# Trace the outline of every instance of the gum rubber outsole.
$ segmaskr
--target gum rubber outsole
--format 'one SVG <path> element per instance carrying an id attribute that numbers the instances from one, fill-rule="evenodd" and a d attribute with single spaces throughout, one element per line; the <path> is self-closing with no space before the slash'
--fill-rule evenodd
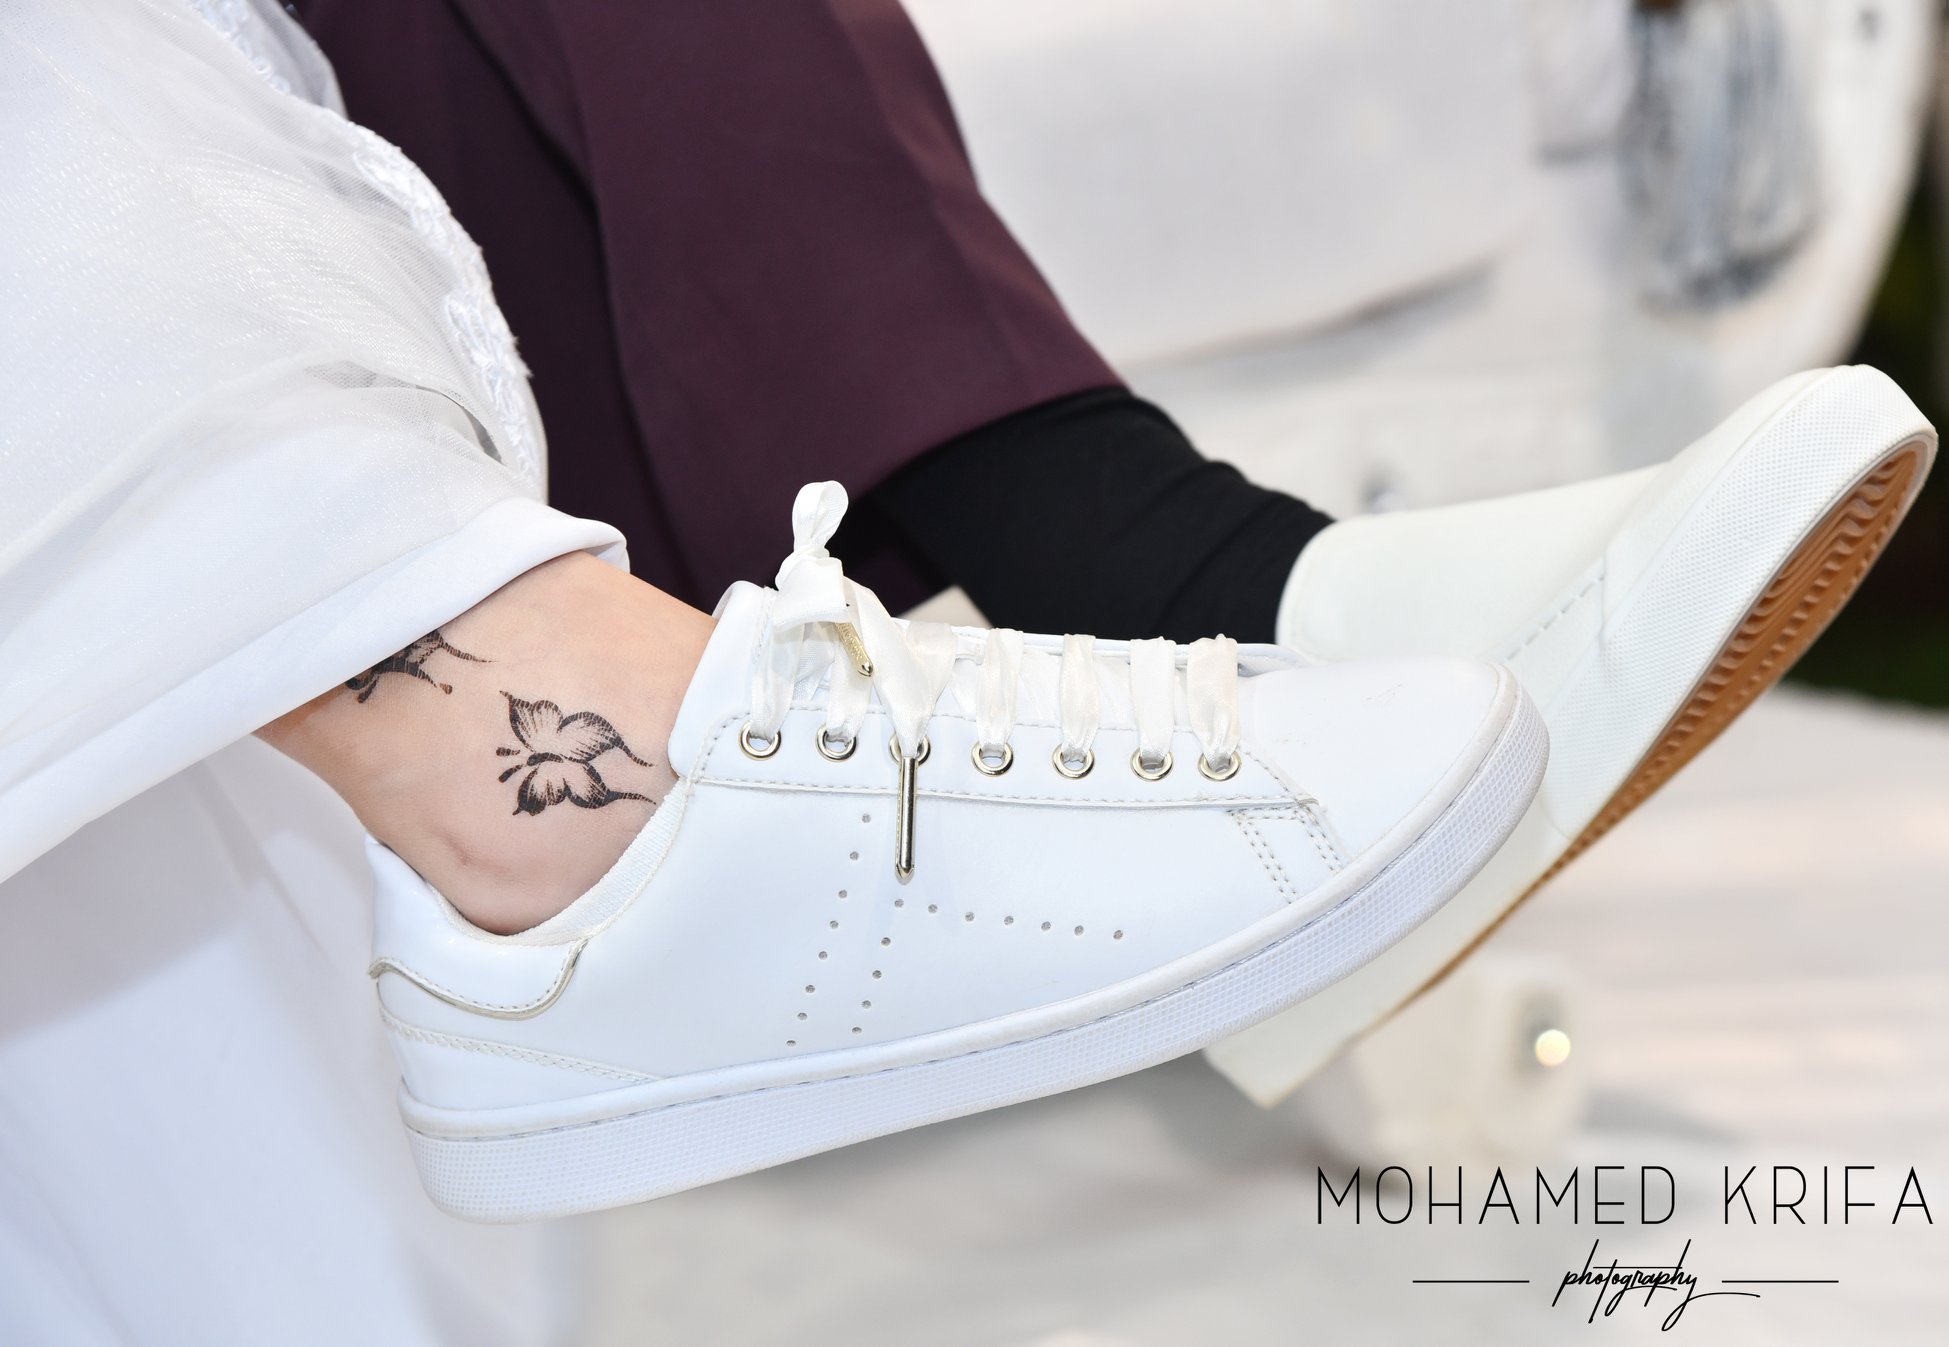
<path id="1" fill-rule="evenodd" d="M 1788 555 L 1646 754 L 1563 854 L 1489 925 L 1443 967 L 1378 1021 L 1385 1022 L 1436 984 L 1494 934 L 1514 911 L 1647 799 L 1712 742 L 1763 693 L 1779 681 L 1847 603 L 1886 546 L 1917 493 L 1929 459 L 1928 441 L 1917 437 L 1901 443 L 1870 467 Z"/>

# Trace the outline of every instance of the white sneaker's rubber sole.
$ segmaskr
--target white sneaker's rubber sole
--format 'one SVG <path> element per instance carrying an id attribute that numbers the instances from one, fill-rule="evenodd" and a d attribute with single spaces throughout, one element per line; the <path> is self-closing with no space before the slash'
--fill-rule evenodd
<path id="1" fill-rule="evenodd" d="M 1503 849 L 1451 903 L 1394 948 L 1306 1005 L 1210 1050 L 1211 1062 L 1247 1095 L 1268 1107 L 1296 1088 L 1357 1038 L 1434 984 L 1481 943 L 1526 899 L 1672 777 L 1785 673 L 1845 604 L 1888 542 L 1922 485 L 1935 451 L 1933 432 L 1885 375 L 1862 366 L 1832 369 L 1798 389 L 1731 453 L 1604 626 L 1600 644 L 1545 710 L 1552 738 L 1553 772 L 1615 760 L 1609 793 L 1589 816 L 1558 829 L 1538 799 Z M 1616 744 L 1646 745 L 1619 755 Z"/>
<path id="2" fill-rule="evenodd" d="M 1548 748 L 1540 716 L 1506 669 L 1474 761 L 1461 761 L 1453 776 L 1466 779 L 1445 806 L 1386 866 L 1344 876 L 1348 889 L 1308 919 L 1277 913 L 1235 939 L 1145 976 L 1063 1004 L 918 1040 L 653 1082 L 545 1105 L 469 1113 L 431 1108 L 401 1091 L 401 1108 L 420 1175 L 433 1202 L 456 1217 L 501 1222 L 557 1216 L 650 1199 L 885 1134 L 1087 1085 L 1187 1054 L 1328 986 L 1400 938 L 1460 889 L 1508 837 L 1541 782 Z M 887 1066 L 889 1048 L 910 1060 Z"/>

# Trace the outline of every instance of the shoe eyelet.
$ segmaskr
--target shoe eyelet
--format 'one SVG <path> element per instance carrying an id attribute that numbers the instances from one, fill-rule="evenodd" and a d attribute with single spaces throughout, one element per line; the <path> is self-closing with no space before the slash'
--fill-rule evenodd
<path id="1" fill-rule="evenodd" d="M 745 755 L 755 760 L 767 759 L 777 752 L 782 741 L 782 731 L 775 732 L 769 742 L 761 747 L 753 742 L 751 721 L 747 720 L 741 729 L 738 738 L 739 745 Z"/>
<path id="2" fill-rule="evenodd" d="M 992 777 L 999 776 L 1007 772 L 1013 764 L 1014 756 L 1012 746 L 1005 741 L 999 746 L 1000 752 L 999 761 L 991 762 L 984 751 L 985 746 L 978 742 L 972 747 L 971 756 L 974 765 L 979 772 Z"/>
<path id="3" fill-rule="evenodd" d="M 931 742 L 928 736 L 922 735 L 914 761 L 916 765 L 927 762 L 931 752 Z M 897 735 L 889 738 L 888 748 L 890 756 L 897 762 L 901 759 Z"/>
<path id="4" fill-rule="evenodd" d="M 1219 782 L 1230 780 L 1240 770 L 1242 755 L 1235 750 L 1229 757 L 1227 765 L 1222 769 L 1213 767 L 1201 752 L 1197 763 L 1200 773 L 1212 781 Z"/>
<path id="5" fill-rule="evenodd" d="M 1142 750 L 1133 750 L 1130 760 L 1131 769 L 1140 779 L 1151 782 L 1159 781 L 1169 774 L 1174 765 L 1174 755 L 1167 750 L 1158 766 L 1154 768 L 1147 768 L 1143 761 Z"/>
<path id="6" fill-rule="evenodd" d="M 815 746 L 822 757 L 834 762 L 842 762 L 852 757 L 857 747 L 857 738 L 846 740 L 841 747 L 834 747 L 829 743 L 827 730 L 822 727 L 815 736 Z"/>
<path id="7" fill-rule="evenodd" d="M 1058 773 L 1068 779 L 1075 780 L 1088 776 L 1094 765 L 1094 750 L 1085 749 L 1079 764 L 1073 765 L 1064 757 L 1062 746 L 1060 744 L 1052 751 L 1051 760 Z"/>

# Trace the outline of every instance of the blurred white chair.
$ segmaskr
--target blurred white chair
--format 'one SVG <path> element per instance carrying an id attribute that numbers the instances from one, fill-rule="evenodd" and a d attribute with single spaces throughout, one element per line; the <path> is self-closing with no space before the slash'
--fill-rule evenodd
<path id="1" fill-rule="evenodd" d="M 1088 335 L 1208 451 L 1337 512 L 1465 499 L 1571 480 L 1665 458 L 1773 378 L 1844 355 L 1881 271 L 1917 159 L 1932 70 L 1936 7 L 1928 0 L 1771 0 L 1789 78 L 1805 111 L 1816 223 L 1782 268 L 1742 300 L 1692 309 L 1647 301 L 1621 178 L 1620 131 L 1642 54 L 1632 39 L 1628 0 L 1363 0 L 1212 0 L 1192 7 L 1163 0 L 908 0 L 959 111 L 981 182 Z M 1689 0 L 1694 7 L 1758 6 L 1767 0 Z"/>

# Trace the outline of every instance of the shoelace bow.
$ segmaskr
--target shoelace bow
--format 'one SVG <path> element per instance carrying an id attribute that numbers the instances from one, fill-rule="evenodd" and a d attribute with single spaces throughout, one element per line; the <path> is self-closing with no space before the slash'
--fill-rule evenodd
<path id="1" fill-rule="evenodd" d="M 952 687 L 957 660 L 977 665 L 972 696 L 956 695 L 976 719 L 975 767 L 997 776 L 1013 765 L 1012 733 L 1025 661 L 1057 658 L 1060 740 L 1052 758 L 1063 776 L 1078 779 L 1092 770 L 1101 710 L 1100 677 L 1127 677 L 1139 744 L 1129 764 L 1142 779 L 1156 781 L 1172 770 L 1177 681 L 1182 667 L 1188 727 L 1202 746 L 1197 768 L 1212 781 L 1224 781 L 1238 771 L 1238 646 L 1230 637 L 1204 638 L 1186 647 L 1181 666 L 1176 643 L 1161 639 L 1130 642 L 1127 659 L 1097 653 L 1090 635 L 1065 635 L 1061 654 L 1025 647 L 1024 633 L 1006 628 L 974 633 L 938 623 L 899 623 L 872 591 L 850 580 L 826 548 L 849 502 L 841 484 L 826 481 L 802 487 L 793 507 L 794 547 L 776 575 L 776 594 L 754 658 L 750 715 L 739 735 L 744 752 L 761 759 L 776 751 L 783 720 L 802 679 L 825 680 L 828 712 L 815 745 L 835 762 L 852 756 L 875 694 L 892 724 L 889 750 L 899 766 L 895 870 L 903 883 L 913 872 L 913 822 L 918 769 L 931 752 L 926 730 L 938 701 Z"/>

